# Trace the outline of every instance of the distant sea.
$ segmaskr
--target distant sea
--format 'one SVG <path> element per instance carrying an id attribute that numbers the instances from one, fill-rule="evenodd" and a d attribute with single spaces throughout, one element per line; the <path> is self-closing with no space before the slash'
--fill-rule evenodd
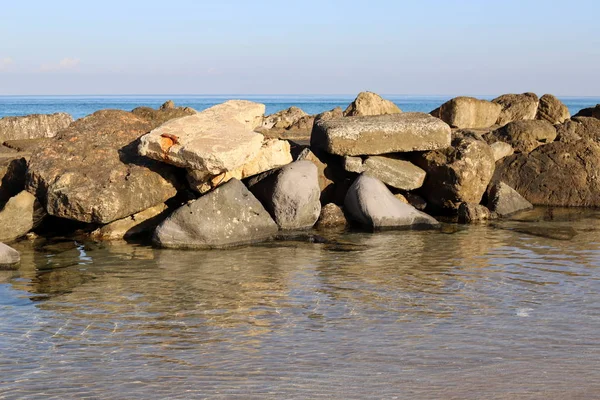
<path id="1" fill-rule="evenodd" d="M 244 99 L 266 104 L 266 113 L 270 114 L 294 106 L 299 107 L 309 114 L 315 114 L 338 107 L 346 108 L 356 95 L 142 95 L 110 96 L 87 96 L 0 96 L 0 117 L 61 112 L 67 112 L 75 118 L 80 118 L 101 109 L 120 109 L 129 111 L 140 106 L 158 107 L 167 100 L 174 100 L 176 105 L 191 107 L 199 111 L 230 99 Z M 394 102 L 404 111 L 411 111 L 430 112 L 454 96 L 430 96 L 386 95 L 385 98 Z M 593 106 L 600 103 L 600 97 L 563 97 L 559 98 L 568 106 L 572 115 L 577 113 L 580 109 Z M 491 99 L 496 96 L 476 96 L 485 99 Z"/>

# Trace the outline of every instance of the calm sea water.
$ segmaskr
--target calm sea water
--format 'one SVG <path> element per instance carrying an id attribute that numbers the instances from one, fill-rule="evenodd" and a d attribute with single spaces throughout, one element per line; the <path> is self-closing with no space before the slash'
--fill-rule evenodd
<path id="1" fill-rule="evenodd" d="M 19 270 L 0 272 L 0 399 L 188 399 L 205 398 L 228 399 L 598 399 L 600 388 L 600 212 L 555 211 L 553 222 L 519 222 L 520 226 L 538 226 L 549 232 L 556 228 L 573 229 L 579 234 L 571 240 L 554 240 L 490 226 L 466 226 L 453 233 L 429 232 L 348 233 L 331 237 L 356 245 L 356 251 L 344 252 L 325 244 L 283 243 L 218 251 L 170 251 L 120 243 L 66 242 L 61 243 L 23 242 L 13 245 L 24 254 Z M 519 218 L 535 221 L 543 212 Z"/>
<path id="2" fill-rule="evenodd" d="M 0 117 L 13 116 L 41 113 L 67 112 L 77 118 L 90 114 L 98 110 L 107 108 L 129 110 L 141 106 L 148 106 L 156 108 L 167 100 L 171 99 L 175 101 L 177 105 L 191 107 L 199 111 L 230 99 L 245 99 L 263 103 L 267 106 L 267 115 L 294 106 L 298 106 L 311 115 L 339 107 L 346 108 L 356 95 L 324 96 L 301 96 L 289 95 L 269 96 L 255 95 L 185 96 L 165 95 L 163 96 L 0 96 Z M 429 112 L 451 98 L 451 96 L 404 96 L 390 95 L 384 97 L 393 101 L 404 111 L 412 111 Z M 569 108 L 573 115 L 582 108 L 590 107 L 600 103 L 600 97 L 566 97 L 561 99 Z M 489 99 L 494 97 L 481 97 Z"/>

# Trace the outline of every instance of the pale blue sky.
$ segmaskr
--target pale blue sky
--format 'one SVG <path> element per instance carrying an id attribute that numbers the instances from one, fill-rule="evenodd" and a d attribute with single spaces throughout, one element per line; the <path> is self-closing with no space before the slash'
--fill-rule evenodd
<path id="1" fill-rule="evenodd" d="M 385 94 L 493 94 L 528 91 L 578 96 L 600 95 L 600 1 L 506 0 L 499 2 L 484 0 L 373 0 L 365 1 L 311 0 L 295 1 L 255 0 L 166 0 L 30 1 L 4 1 L 0 8 L 0 94 L 352 94 L 362 90 L 370 90 Z"/>

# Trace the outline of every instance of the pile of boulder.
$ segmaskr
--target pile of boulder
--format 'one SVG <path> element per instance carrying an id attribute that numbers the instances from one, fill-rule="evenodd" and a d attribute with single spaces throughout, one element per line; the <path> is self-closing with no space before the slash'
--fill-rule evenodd
<path id="1" fill-rule="evenodd" d="M 149 234 L 156 246 L 168 248 L 221 248 L 267 240 L 284 231 L 354 227 L 369 230 L 409 228 L 424 229 L 439 227 L 439 217 L 450 217 L 464 223 L 501 218 L 536 205 L 600 207 L 600 121 L 597 109 L 588 109 L 571 118 L 565 105 L 551 95 L 507 94 L 490 101 L 466 97 L 453 98 L 430 113 L 402 112 L 395 104 L 373 93 L 363 92 L 343 111 L 338 108 L 312 117 L 295 107 L 265 117 L 265 105 L 243 100 L 228 101 L 200 112 L 168 102 L 158 109 L 142 107 L 129 112 L 105 109 L 75 121 L 64 115 L 0 118 L 0 241 L 9 243 L 33 232 L 55 232 L 66 226 L 97 240 L 129 239 Z M 16 262 L 15 254 L 0 245 L 0 264 Z"/>

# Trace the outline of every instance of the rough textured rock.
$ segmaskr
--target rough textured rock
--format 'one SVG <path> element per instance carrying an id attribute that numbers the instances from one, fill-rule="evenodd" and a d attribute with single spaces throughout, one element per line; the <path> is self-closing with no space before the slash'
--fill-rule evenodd
<path id="1" fill-rule="evenodd" d="M 0 118 L 0 143 L 9 140 L 31 139 L 42 138 L 47 138 L 54 137 L 59 131 L 68 127 L 73 122 L 73 118 L 69 114 L 63 113 L 50 114 L 52 115 L 41 114 L 37 114 L 19 117 L 8 117 Z"/>
<path id="2" fill-rule="evenodd" d="M 293 124 L 297 122 L 302 118 L 309 115 L 299 108 L 294 106 L 270 115 L 265 117 L 261 126 L 264 129 L 286 129 L 290 128 Z"/>
<path id="3" fill-rule="evenodd" d="M 529 154 L 517 154 L 504 158 L 497 164 L 493 182 L 503 182 L 513 188 L 533 205 L 563 206 L 577 206 L 600 207 L 600 162 L 600 144 L 587 140 L 581 140 L 571 143 L 554 142 L 538 148 Z"/>
<path id="4" fill-rule="evenodd" d="M 315 164 L 306 160 L 294 162 L 281 168 L 260 175 L 250 180 L 249 189 L 264 206 L 271 215 L 279 227 L 284 230 L 310 228 L 315 224 L 320 214 L 321 208 L 320 198 L 321 192 L 319 185 L 318 170 Z"/>
<path id="5" fill-rule="evenodd" d="M 344 156 L 343 161 L 344 169 L 349 172 L 357 173 L 361 173 L 365 171 L 365 168 L 364 161 L 361 157 L 351 156 Z"/>
<path id="6" fill-rule="evenodd" d="M 316 229 L 324 229 L 341 227 L 345 227 L 347 223 L 343 210 L 337 205 L 333 203 L 328 203 L 322 207 L 320 215 L 316 225 Z"/>
<path id="7" fill-rule="evenodd" d="M 128 217 L 113 222 L 97 229 L 90 234 L 91 237 L 98 240 L 122 240 L 131 238 L 151 231 L 166 218 L 167 205 L 163 204 L 158 205 Z"/>
<path id="8" fill-rule="evenodd" d="M 539 100 L 536 94 L 532 93 L 524 93 L 522 94 L 506 94 L 496 98 L 491 102 L 498 104 L 502 107 L 500 114 L 496 122 L 499 125 L 504 125 L 512 121 L 527 120 L 532 120 L 536 118 Z"/>
<path id="9" fill-rule="evenodd" d="M 479 204 L 494 172 L 495 161 L 491 148 L 484 142 L 470 138 L 454 140 L 450 148 L 425 153 L 415 158 L 415 163 L 426 171 L 427 176 L 420 192 L 431 206 L 455 211 L 462 202 Z"/>
<path id="10" fill-rule="evenodd" d="M 156 245 L 167 248 L 189 248 L 194 249 L 231 247 L 266 240 L 274 236 L 278 230 L 277 226 L 260 203 L 239 180 L 234 179 L 206 195 L 179 208 L 157 227 L 153 240 Z"/>
<path id="11" fill-rule="evenodd" d="M 533 205 L 524 198 L 521 195 L 508 185 L 503 182 L 499 182 L 491 185 L 488 191 L 488 208 L 492 211 L 497 213 L 501 217 L 506 217 L 523 210 L 532 209 Z"/>
<path id="12" fill-rule="evenodd" d="M 562 123 L 570 118 L 570 113 L 568 107 L 565 105 L 558 99 L 554 96 L 550 94 L 544 94 L 539 101 L 538 109 L 536 118 L 540 120 L 545 120 L 553 124 L 558 124 Z"/>
<path id="13" fill-rule="evenodd" d="M 342 118 L 344 117 L 344 113 L 342 109 L 339 107 L 337 107 L 333 109 L 316 115 L 315 117 L 315 121 L 318 120 L 328 120 Z"/>
<path id="14" fill-rule="evenodd" d="M 233 170 L 214 176 L 207 177 L 203 172 L 192 170 L 188 171 L 188 181 L 193 189 L 200 193 L 204 193 L 234 178 L 240 180 L 257 175 L 263 172 L 289 164 L 293 161 L 290 150 L 290 144 L 286 141 L 274 139 L 270 140 L 266 140 L 263 144 L 257 155 L 241 166 Z"/>
<path id="15" fill-rule="evenodd" d="M 556 125 L 557 132 L 557 136 L 556 140 L 567 143 L 574 142 L 582 139 L 591 140 L 598 142 L 600 142 L 600 120 L 592 117 L 573 117 L 573 119 L 565 121 L 562 125 Z"/>
<path id="16" fill-rule="evenodd" d="M 395 197 L 383 183 L 375 178 L 362 174 L 357 178 L 348 191 L 344 204 L 346 212 L 351 219 L 365 228 L 373 230 L 396 228 L 435 228 L 440 225 L 435 219 L 428 215 L 417 210 L 412 206 L 401 201 Z"/>
<path id="17" fill-rule="evenodd" d="M 75 122 L 67 129 L 60 132 L 57 138 L 34 152 L 29 161 L 27 177 L 27 190 L 35 194 L 50 215 L 86 222 L 106 224 L 149 208 L 166 201 L 177 193 L 176 171 L 171 167 L 137 155 L 138 138 L 149 130 L 149 123 L 128 112 L 113 110 L 102 110 Z"/>
<path id="18" fill-rule="evenodd" d="M 427 202 L 420 196 L 413 193 L 405 193 L 404 196 L 408 203 L 414 207 L 418 210 L 424 211 L 427 207 Z"/>
<path id="19" fill-rule="evenodd" d="M 590 117 L 598 119 L 600 119 L 600 104 L 597 104 L 597 105 L 593 107 L 585 108 L 579 111 L 574 117 Z"/>
<path id="20" fill-rule="evenodd" d="M 10 247 L 3 243 L 0 243 L 0 266 L 11 266 L 20 263 L 20 253 L 16 250 Z"/>
<path id="21" fill-rule="evenodd" d="M 315 155 L 309 148 L 305 148 L 296 156 L 296 161 L 300 161 L 304 160 L 312 162 L 317 166 L 319 187 L 321 191 L 320 199 L 322 204 L 333 203 L 340 205 L 343 203 L 346 192 L 352 182 L 349 180 L 348 175 L 343 168 L 340 157 L 320 152 L 319 156 Z"/>
<path id="22" fill-rule="evenodd" d="M 362 163 L 362 159 L 358 157 L 345 157 L 345 166 L 347 171 L 359 173 L 363 172 L 379 180 L 392 187 L 403 190 L 411 190 L 419 188 L 422 186 L 426 175 L 425 171 L 410 162 L 394 156 L 386 155 L 388 156 L 369 156 Z M 358 166 L 358 160 L 361 160 L 362 165 Z"/>
<path id="23" fill-rule="evenodd" d="M 261 124 L 265 109 L 264 105 L 247 101 L 233 100 L 215 106 L 193 115 L 172 120 L 160 126 L 140 139 L 139 151 L 141 155 L 181 167 L 197 170 L 212 175 L 216 175 L 238 168 L 257 155 L 261 148 L 264 136 L 252 131 Z"/>
<path id="24" fill-rule="evenodd" d="M 374 155 L 390 153 L 428 150 L 444 148 L 450 146 L 451 130 L 449 126 L 435 117 L 422 113 L 402 113 L 389 115 L 360 117 L 347 117 L 339 119 L 325 120 L 319 120 L 315 122 L 311 138 L 311 147 L 321 149 L 329 153 L 343 156 L 366 155 Z"/>
<path id="25" fill-rule="evenodd" d="M 27 158 L 29 158 L 29 154 L 16 153 L 4 154 L 0 154 L 0 207 L 10 198 L 22 191 L 25 187 L 25 183 L 27 167 Z"/>
<path id="26" fill-rule="evenodd" d="M 484 100 L 480 100 L 472 97 L 457 97 L 450 100 L 431 113 L 441 119 L 452 127 L 459 128 L 482 128 L 491 126 L 495 124 L 500 114 L 502 107 L 501 105 Z"/>
<path id="27" fill-rule="evenodd" d="M 514 154 L 514 150 L 512 146 L 509 144 L 504 142 L 498 141 L 500 142 L 495 142 L 490 145 L 490 147 L 492 150 L 494 157 L 495 160 L 497 161 L 507 156 Z"/>
<path id="28" fill-rule="evenodd" d="M 148 107 L 139 107 L 132 110 L 132 113 L 149 122 L 152 130 L 166 122 L 173 119 L 196 114 L 197 111 L 188 107 L 176 107 L 173 101 L 169 100 L 162 105 L 158 110 Z"/>
<path id="29" fill-rule="evenodd" d="M 487 136 L 487 140 L 501 141 L 510 144 L 513 148 L 515 152 L 522 153 L 528 153 L 541 145 L 553 142 L 557 135 L 556 130 L 553 125 L 546 121 L 538 120 L 524 120 L 511 122 L 504 126 L 494 131 Z"/>
<path id="30" fill-rule="evenodd" d="M 384 99 L 380 96 L 371 92 L 361 92 L 353 102 L 347 108 L 344 113 L 345 116 L 369 116 L 378 115 L 395 114 L 403 112 L 393 102 Z"/>
<path id="31" fill-rule="evenodd" d="M 8 242 L 23 236 L 39 225 L 45 214 L 42 207 L 33 195 L 25 191 L 23 191 L 10 199 L 0 211 L 0 241 Z"/>
<path id="32" fill-rule="evenodd" d="M 492 219 L 492 214 L 489 209 L 484 206 L 478 204 L 472 203 L 461 203 L 458 208 L 458 222 L 465 224 L 480 222 L 486 221 Z"/>

